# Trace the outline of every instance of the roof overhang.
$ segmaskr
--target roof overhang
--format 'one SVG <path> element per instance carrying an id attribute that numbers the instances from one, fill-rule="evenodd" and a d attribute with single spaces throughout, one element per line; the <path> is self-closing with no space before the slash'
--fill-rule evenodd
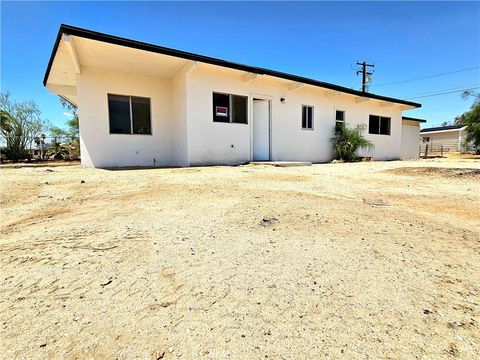
<path id="1" fill-rule="evenodd" d="M 417 122 L 420 123 L 426 123 L 427 121 L 426 119 L 422 119 L 410 117 L 404 116 L 403 115 L 402 120 Z"/>
<path id="2" fill-rule="evenodd" d="M 434 130 L 430 130 L 426 129 L 420 130 L 420 134 L 423 135 L 431 135 L 435 134 L 444 133 L 458 132 L 462 131 L 466 129 L 466 125 L 462 127 L 452 129 L 448 129 L 442 130 L 443 129 Z"/>
<path id="3" fill-rule="evenodd" d="M 268 69 L 250 66 L 146 43 L 61 24 L 45 74 L 43 84 L 53 92 L 76 104 L 76 75 L 82 72 L 82 66 L 89 66 L 111 70 L 168 78 L 174 77 L 176 73 L 192 62 L 208 64 L 245 72 L 245 81 L 252 81 L 259 75 L 289 80 L 292 84 L 289 91 L 295 91 L 307 85 L 325 89 L 330 93 L 338 93 L 354 95 L 357 102 L 363 102 L 372 99 L 380 101 L 384 106 L 399 105 L 403 111 L 421 107 L 421 104 L 413 102 L 360 91 L 321 81 Z"/>

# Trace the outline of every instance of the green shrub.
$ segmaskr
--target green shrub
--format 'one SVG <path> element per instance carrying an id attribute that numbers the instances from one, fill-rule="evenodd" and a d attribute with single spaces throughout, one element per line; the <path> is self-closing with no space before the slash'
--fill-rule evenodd
<path id="1" fill-rule="evenodd" d="M 364 149 L 371 150 L 375 146 L 363 136 L 363 132 L 365 131 L 366 127 L 363 123 L 350 128 L 344 125 L 337 126 L 335 129 L 335 134 L 331 139 L 335 160 L 352 161 L 357 160 L 357 150 Z"/>

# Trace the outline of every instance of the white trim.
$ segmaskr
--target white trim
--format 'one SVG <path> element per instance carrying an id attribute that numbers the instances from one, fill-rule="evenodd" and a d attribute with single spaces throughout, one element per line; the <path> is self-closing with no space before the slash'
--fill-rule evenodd
<path id="1" fill-rule="evenodd" d="M 110 135 L 132 135 L 149 136 L 153 136 L 153 130 L 152 107 L 152 100 L 150 97 L 137 95 L 126 95 L 111 93 L 107 93 L 107 104 L 106 102 L 108 125 L 109 126 L 108 133 Z M 123 133 L 111 133 L 110 122 L 109 99 L 109 95 L 123 97 L 129 97 L 130 126 L 130 133 L 127 134 Z M 132 101 L 132 97 L 143 98 L 149 100 L 150 124 L 150 134 L 142 134 L 134 133 L 133 122 L 133 114 Z"/>
<path id="2" fill-rule="evenodd" d="M 335 132 L 337 122 L 341 122 L 342 121 L 337 121 L 336 116 L 336 112 L 338 111 L 342 111 L 344 115 L 343 118 L 343 123 L 345 127 L 346 125 L 346 113 L 347 113 L 345 109 L 340 107 L 334 106 L 334 117 L 333 115 L 334 123 L 334 130 Z"/>
<path id="3" fill-rule="evenodd" d="M 190 74 L 193 70 L 197 68 L 197 62 L 195 61 L 191 61 L 185 65 L 185 74 L 186 76 Z"/>
<path id="4" fill-rule="evenodd" d="M 243 82 L 244 84 L 248 84 L 249 83 L 257 78 L 258 74 L 254 73 L 246 73 L 243 77 Z"/>
<path id="5" fill-rule="evenodd" d="M 129 96 L 129 102 L 130 118 L 130 134 L 133 134 L 134 127 L 133 126 L 133 115 L 132 102 L 132 98 L 133 97 Z"/>
<path id="6" fill-rule="evenodd" d="M 249 98 L 250 107 L 249 111 L 250 115 L 250 123 L 249 121 L 250 127 L 250 161 L 253 161 L 253 127 L 254 129 L 253 123 L 255 120 L 253 114 L 253 102 L 255 99 L 268 101 L 269 107 L 269 161 L 272 161 L 274 159 L 273 155 L 274 151 L 273 144 L 272 121 L 273 117 L 272 116 L 272 105 L 273 97 L 269 95 L 265 95 L 254 93 L 250 93 Z"/>
<path id="7" fill-rule="evenodd" d="M 305 84 L 300 82 L 292 82 L 288 87 L 288 91 L 291 92 L 293 92 L 302 88 L 306 85 Z"/>
<path id="8" fill-rule="evenodd" d="M 73 62 L 74 67 L 77 74 L 81 74 L 81 69 L 80 64 L 77 53 L 76 54 L 75 46 L 73 40 L 73 39 L 70 35 L 64 34 L 62 36 L 62 40 L 63 40 L 67 48 L 69 54 Z"/>
<path id="9" fill-rule="evenodd" d="M 47 87 L 49 88 L 50 93 L 65 95 L 76 96 L 76 86 L 62 85 L 53 84 L 47 83 Z"/>
<path id="10" fill-rule="evenodd" d="M 249 102 L 249 98 L 248 94 L 231 93 L 227 93 L 222 91 L 217 91 L 213 90 L 212 93 L 211 101 L 212 115 L 216 116 L 213 110 L 213 94 L 227 95 L 229 98 L 229 122 L 215 121 L 212 119 L 213 123 L 220 124 L 231 124 L 248 125 L 250 121 L 249 114 L 249 108 L 248 110 Z M 245 123 L 233 122 L 233 116 L 232 109 L 233 111 L 232 102 L 232 96 L 237 96 L 247 98 L 247 110 L 246 114 L 247 118 L 247 122 Z"/>
<path id="11" fill-rule="evenodd" d="M 302 104 L 301 107 L 301 130 L 307 130 L 314 131 L 314 124 L 315 114 L 314 116 L 315 111 L 315 107 L 312 105 Z M 304 107 L 308 107 L 312 108 L 312 116 L 311 123 L 312 127 L 311 128 L 307 127 L 303 127 L 303 109 Z M 306 125 L 308 125 L 308 118 L 307 121 Z M 308 115 L 308 112 L 307 113 Z"/>
<path id="12" fill-rule="evenodd" d="M 392 134 L 392 119 L 390 116 L 386 116 L 373 114 L 369 114 L 368 121 L 368 126 L 367 128 L 368 134 L 373 135 L 391 136 Z M 370 130 L 370 116 L 374 116 L 378 117 L 378 125 L 379 133 L 371 133 Z M 382 118 L 390 120 L 389 121 L 389 129 L 388 127 L 389 132 L 390 133 L 386 134 L 380 132 L 381 128 L 381 120 Z"/>
<path id="13" fill-rule="evenodd" d="M 465 127 L 455 129 L 439 130 L 423 132 L 421 130 L 420 135 L 429 134 L 427 135 L 434 134 L 444 133 L 451 132 L 456 132 L 456 131 L 460 132 L 466 129 L 466 126 L 463 126 Z"/>
<path id="14" fill-rule="evenodd" d="M 395 103 L 382 101 L 380 105 L 380 107 L 384 108 L 385 107 L 390 107 L 395 105 Z"/>
<path id="15" fill-rule="evenodd" d="M 338 96 L 342 95 L 342 93 L 338 91 L 326 90 L 324 94 L 325 97 L 331 97 Z"/>
<path id="16" fill-rule="evenodd" d="M 355 100 L 355 101 L 357 104 L 360 103 L 366 102 L 371 100 L 371 98 L 363 97 L 357 97 Z"/>

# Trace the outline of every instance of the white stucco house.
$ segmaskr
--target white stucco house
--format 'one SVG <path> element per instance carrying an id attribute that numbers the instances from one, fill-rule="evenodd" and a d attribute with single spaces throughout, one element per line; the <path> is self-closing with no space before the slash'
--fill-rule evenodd
<path id="1" fill-rule="evenodd" d="M 444 151 L 454 152 L 458 152 L 462 150 L 463 141 L 466 135 L 466 126 L 462 125 L 449 125 L 451 126 L 446 126 L 426 128 L 420 130 L 420 134 L 422 139 L 423 146 L 428 145 L 430 149 L 435 148 L 443 147 Z"/>
<path id="2" fill-rule="evenodd" d="M 80 120 L 81 156 L 82 165 L 90 167 L 150 166 L 183 166 L 221 164 L 236 164 L 259 160 L 327 162 L 333 159 L 330 140 L 338 123 L 367 125 L 366 137 L 374 143 L 376 149 L 369 155 L 378 160 L 409 158 L 418 153 L 418 124 L 421 120 L 402 118 L 402 112 L 420 107 L 417 103 L 359 91 L 328 83 L 267 69 L 240 64 L 127 39 L 61 24 L 44 79 L 44 84 L 50 91 L 63 97 L 77 106 Z M 407 149 L 414 137 L 417 150 Z"/>

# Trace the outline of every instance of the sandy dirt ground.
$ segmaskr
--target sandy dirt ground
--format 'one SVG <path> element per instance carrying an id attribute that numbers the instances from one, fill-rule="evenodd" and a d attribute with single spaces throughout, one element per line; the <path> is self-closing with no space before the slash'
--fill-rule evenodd
<path id="1" fill-rule="evenodd" d="M 84 169 L 78 166 L 1 169 L 0 310 L 0 359 L 26 358 L 167 359 L 183 358 L 284 359 L 480 359 L 480 160 L 432 159 L 418 161 L 315 165 L 310 167 L 284 168 L 255 166 L 128 170 Z"/>

